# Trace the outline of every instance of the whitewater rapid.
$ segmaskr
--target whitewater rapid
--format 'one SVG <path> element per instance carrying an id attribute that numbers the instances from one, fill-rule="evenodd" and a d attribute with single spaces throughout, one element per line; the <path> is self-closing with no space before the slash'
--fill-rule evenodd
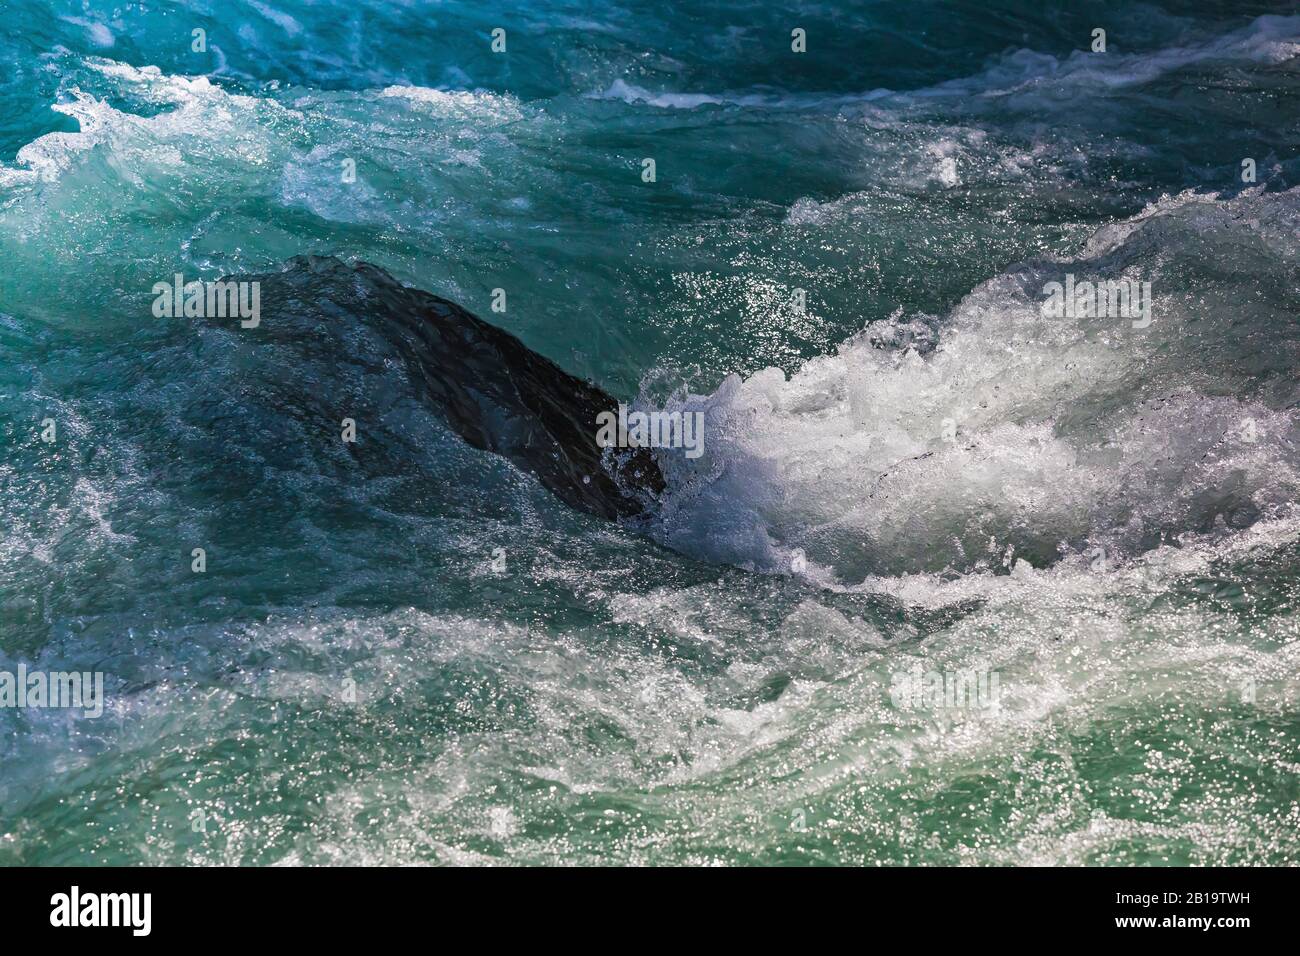
<path id="1" fill-rule="evenodd" d="M 585 4 L 337 0 L 149 5 L 14 1 L 0 44 L 0 406 L 0 670 L 103 672 L 105 715 L 0 707 L 0 863 L 237 864 L 426 863 L 1297 864 L 1300 820 L 1298 432 L 1296 58 L 1300 19 L 1170 3 L 1106 8 L 1107 54 L 1087 50 L 1098 7 L 1069 4 L 803 6 L 809 53 L 791 54 L 788 8 L 744 2 L 608 3 L 597 21 Z M 527 472 L 465 443 L 441 421 L 401 362 L 361 327 L 232 326 L 151 314 L 155 282 L 271 273 L 298 254 L 373 261 L 405 283 L 454 300 L 620 401 L 705 414 L 704 456 L 661 458 L 669 486 L 654 521 L 630 529 L 568 509 Z M 1150 282 L 1152 323 L 1045 314 L 1045 289 L 1066 279 Z M 900 708 L 897 676 L 996 675 L 998 707 Z M 507 22 L 510 55 L 491 52 L 490 29 Z M 342 416 L 356 422 L 357 444 L 338 441 Z M 194 27 L 207 29 L 207 53 L 190 50 Z"/>
<path id="2" fill-rule="evenodd" d="M 794 551 L 806 555 L 815 573 L 852 584 L 866 574 L 1004 568 L 1021 559 L 1039 566 L 1088 550 L 1116 563 L 1192 533 L 1231 534 L 1260 520 L 1288 518 L 1300 496 L 1296 361 L 1300 338 L 1294 319 L 1294 236 L 1300 228 L 1300 190 L 1266 194 L 1256 187 L 1230 199 L 1190 192 L 1160 200 L 1130 219 L 1098 230 L 1079 259 L 1030 262 L 982 283 L 947 316 L 900 316 L 874 321 L 830 356 L 811 360 L 788 378 L 779 368 L 730 378 L 711 396 L 680 396 L 679 407 L 707 414 L 706 455 L 699 463 L 664 455 L 670 488 L 658 532 L 667 543 L 705 557 L 765 570 L 789 568 Z M 1056 317 L 1045 313 L 1045 285 L 1068 274 L 1086 282 L 1139 276 L 1156 290 L 1150 327 L 1117 316 Z"/>

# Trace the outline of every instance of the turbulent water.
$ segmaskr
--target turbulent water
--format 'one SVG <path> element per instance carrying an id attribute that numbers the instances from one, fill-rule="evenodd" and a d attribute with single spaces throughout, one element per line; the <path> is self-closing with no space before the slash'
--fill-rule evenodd
<path id="1" fill-rule="evenodd" d="M 103 672 L 106 712 L 0 707 L 0 863 L 437 863 L 1300 864 L 1300 13 L 1286 3 L 986 3 L 541 2 L 309 0 L 4 0 L 0 24 L 0 670 Z M 703 456 L 659 453 L 668 488 L 649 522 L 629 528 L 568 509 L 529 475 L 453 434 L 400 361 L 216 319 L 155 317 L 153 283 L 273 271 L 300 253 L 367 261 L 491 320 L 570 372 L 639 407 L 707 412 Z M 1150 281 L 1152 321 L 1044 314 L 1046 283 Z M 900 673 L 996 675 L 997 707 L 911 707 L 894 693 Z M 355 398 L 358 442 L 343 443 L 336 411 Z"/>

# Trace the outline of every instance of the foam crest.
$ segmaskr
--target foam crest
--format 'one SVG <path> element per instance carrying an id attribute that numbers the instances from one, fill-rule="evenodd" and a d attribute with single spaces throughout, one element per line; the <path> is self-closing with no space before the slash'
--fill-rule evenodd
<path id="1" fill-rule="evenodd" d="M 1235 311 L 1215 308 L 1213 295 L 1227 295 L 1221 280 L 1186 270 L 1229 222 L 1240 228 L 1232 247 L 1250 257 L 1296 223 L 1296 191 L 1284 194 L 1249 193 L 1232 200 L 1186 196 L 1161 201 L 1126 224 L 1101 231 L 1090 245 L 1091 259 L 1026 264 L 973 289 L 941 324 L 926 316 L 873 322 L 832 355 L 812 360 L 790 377 L 770 368 L 745 379 L 732 375 L 713 395 L 679 399 L 681 407 L 707 413 L 706 455 L 697 461 L 664 454 L 669 490 L 658 531 L 663 541 L 694 554 L 763 570 L 788 571 L 796 551 L 804 552 L 812 575 L 854 582 L 871 573 L 1009 568 L 1020 558 L 1038 567 L 1087 548 L 1118 555 L 1142 553 L 1191 532 L 1231 532 L 1285 512 L 1300 496 L 1300 448 L 1294 411 L 1286 407 L 1287 367 L 1262 365 L 1265 351 L 1292 355 L 1278 339 L 1280 324 L 1265 295 Z M 1067 272 L 1084 279 L 1145 278 L 1156 288 L 1150 326 L 1122 318 L 1055 318 L 1043 312 L 1045 284 Z M 1283 274 L 1290 255 L 1284 251 L 1253 266 Z M 1253 332 L 1271 329 L 1273 338 L 1248 347 Z"/>
<path id="2" fill-rule="evenodd" d="M 482 91 L 448 91 L 415 86 L 389 86 L 380 91 L 380 97 L 400 99 L 436 117 L 499 124 L 523 119 L 523 112 L 517 99 L 507 94 L 498 94 Z"/>
<path id="3" fill-rule="evenodd" d="M 1016 50 L 979 75 L 949 81 L 907 96 L 927 97 L 980 95 L 1006 97 L 1021 94 L 1041 95 L 1043 89 L 1067 85 L 1113 88 L 1145 83 L 1183 68 L 1220 60 L 1241 60 L 1268 65 L 1282 64 L 1300 55 L 1300 16 L 1264 15 L 1236 31 L 1200 42 L 1137 53 L 1124 53 L 1121 38 L 1109 39 L 1117 47 L 1099 55 L 1080 50 L 1061 58 L 1028 49 Z"/>
<path id="4" fill-rule="evenodd" d="M 139 68 L 103 58 L 87 58 L 85 67 L 106 79 L 120 93 L 149 104 L 173 107 L 147 117 L 115 108 L 104 99 L 76 87 L 69 88 L 67 101 L 52 104 L 51 109 L 77 120 L 79 131 L 44 134 L 17 151 L 17 169 L 0 169 L 0 185 L 25 185 L 58 179 L 91 149 L 104 144 L 116 155 L 115 168 L 138 179 L 140 169 L 176 167 L 184 154 L 203 155 L 214 142 L 221 144 L 221 156 L 256 163 L 267 161 L 270 135 L 257 118 L 301 119 L 300 115 L 270 100 L 230 93 L 203 77 L 170 76 L 151 66 Z"/>

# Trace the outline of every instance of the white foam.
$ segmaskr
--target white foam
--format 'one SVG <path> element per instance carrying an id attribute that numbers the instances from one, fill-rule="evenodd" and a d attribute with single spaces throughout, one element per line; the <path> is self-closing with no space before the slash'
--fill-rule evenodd
<path id="1" fill-rule="evenodd" d="M 835 109 L 858 104 L 887 95 L 889 91 L 880 90 L 865 94 L 785 94 L 730 92 L 653 92 L 621 79 L 617 79 L 602 92 L 587 94 L 590 99 L 618 100 L 630 104 L 645 104 L 666 109 L 695 109 L 703 106 L 720 105 L 766 108 Z"/>
<path id="2" fill-rule="evenodd" d="M 156 66 L 137 66 L 92 56 L 83 64 L 118 85 L 121 91 L 146 102 L 171 107 L 147 117 L 114 108 L 106 101 L 74 87 L 67 92 L 71 99 L 51 105 L 53 110 L 76 119 L 79 131 L 47 133 L 21 148 L 16 155 L 17 168 L 0 170 L 0 186 L 25 186 L 55 180 L 80 161 L 81 156 L 98 145 L 107 144 L 116 156 L 115 166 L 124 176 L 139 178 L 140 170 L 151 167 L 177 167 L 187 155 L 209 155 L 213 143 L 220 145 L 221 155 L 256 164 L 266 162 L 273 148 L 273 120 L 302 121 L 302 115 L 272 100 L 227 92 L 204 76 L 189 77 L 165 74 Z"/>
<path id="3" fill-rule="evenodd" d="M 1100 230 L 1091 247 L 1139 257 L 1107 269 L 1156 278 L 1155 323 L 1140 330 L 1124 319 L 1054 319 L 1043 316 L 1041 289 L 1046 272 L 1030 267 L 999 276 L 975 289 L 947 317 L 933 351 L 929 324 L 876 321 L 833 354 L 810 361 L 789 379 L 778 368 L 727 379 L 713 395 L 679 398 L 674 406 L 708 415 L 704 457 L 660 455 L 670 489 L 656 529 L 662 541 L 700 557 L 771 571 L 788 571 L 795 548 L 807 553 L 810 575 L 855 581 L 870 573 L 1011 566 L 1018 556 L 1042 564 L 1072 550 L 1097 547 L 1122 555 L 1150 547 L 1159 530 L 1177 534 L 1210 523 L 1226 534 L 1259 518 L 1277 517 L 1300 496 L 1296 414 L 1270 408 L 1251 398 L 1202 392 L 1191 369 L 1214 359 L 1184 328 L 1231 321 L 1164 287 L 1144 233 L 1215 231 L 1225 222 L 1266 237 L 1296 225 L 1298 190 L 1286 194 L 1167 198 L 1125 224 Z M 805 202 L 790 213 L 800 223 L 820 214 L 820 208 Z M 1208 208 L 1215 218 L 1203 226 L 1194 219 Z M 1084 261 L 1060 270 L 1094 268 Z M 1222 338 L 1240 335 L 1225 324 Z"/>
<path id="4" fill-rule="evenodd" d="M 717 105 L 728 101 L 720 97 L 699 93 L 654 93 L 617 78 L 603 94 L 592 98 L 617 99 L 630 104 L 641 102 L 664 108 L 692 109 L 704 105 Z"/>
<path id="5" fill-rule="evenodd" d="M 481 122 L 505 123 L 522 119 L 523 112 L 517 99 L 509 94 L 497 94 L 484 91 L 448 91 L 417 86 L 389 86 L 380 91 L 380 97 L 402 99 L 435 116 L 454 119 L 470 119 Z"/>

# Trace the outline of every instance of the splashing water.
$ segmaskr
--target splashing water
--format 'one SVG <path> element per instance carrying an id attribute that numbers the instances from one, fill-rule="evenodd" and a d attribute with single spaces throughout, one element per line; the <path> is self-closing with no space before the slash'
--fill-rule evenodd
<path id="1" fill-rule="evenodd" d="M 1229 15 L 1218 5 L 999 4 L 996 10 L 910 1 L 788 11 L 748 2 L 552 4 L 207 1 L 159 6 L 16 0 L 0 32 L 0 399 L 5 501 L 0 539 L 0 670 L 102 671 L 107 712 L 0 707 L 0 863 L 1299 863 L 1300 298 L 1299 19 L 1262 4 Z M 154 282 L 271 271 L 305 253 L 364 259 L 497 323 L 566 369 L 639 406 L 706 412 L 704 456 L 660 455 L 668 490 L 645 534 L 568 510 L 526 473 L 461 441 L 422 398 L 407 369 L 363 347 L 322 353 L 305 336 L 249 340 L 237 324 L 151 315 Z M 1150 324 L 1128 316 L 1049 313 L 1044 288 L 1067 278 L 1151 283 Z M 898 689 L 910 676 L 997 675 L 997 706 L 918 706 Z M 325 412 L 355 398 L 368 404 L 351 448 Z M 1109 51 L 1088 50 L 1096 25 L 1106 25 Z M 792 27 L 807 29 L 808 52 L 790 51 Z M 493 28 L 507 29 L 508 53 L 491 52 Z"/>

